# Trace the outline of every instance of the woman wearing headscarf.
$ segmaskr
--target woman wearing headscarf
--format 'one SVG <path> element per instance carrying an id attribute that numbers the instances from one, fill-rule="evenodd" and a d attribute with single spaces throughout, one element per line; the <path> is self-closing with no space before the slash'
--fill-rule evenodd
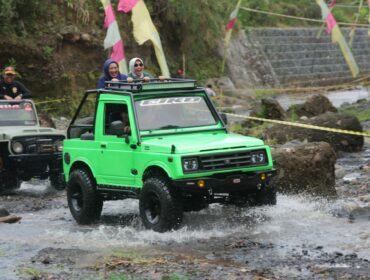
<path id="1" fill-rule="evenodd" d="M 105 74 L 99 79 L 98 83 L 97 88 L 104 88 L 105 86 L 105 82 L 108 81 L 112 81 L 127 80 L 127 76 L 125 74 L 121 74 L 119 70 L 119 64 L 114 60 L 110 58 L 105 61 L 103 68 L 103 72 Z"/>
<path id="2" fill-rule="evenodd" d="M 148 80 L 152 78 L 153 78 L 150 74 L 145 71 L 144 70 L 144 64 L 142 59 L 138 58 L 132 58 L 129 63 L 129 72 L 128 77 L 133 79 L 128 79 L 128 81 L 137 79 L 141 79 Z"/>

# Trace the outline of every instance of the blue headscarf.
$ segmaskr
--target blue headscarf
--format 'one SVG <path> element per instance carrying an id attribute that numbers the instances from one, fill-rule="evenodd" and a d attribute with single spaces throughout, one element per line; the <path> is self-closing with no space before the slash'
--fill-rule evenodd
<path id="1" fill-rule="evenodd" d="M 97 88 L 104 88 L 105 86 L 105 82 L 107 81 L 111 81 L 112 79 L 112 78 L 109 73 L 109 66 L 113 63 L 115 63 L 119 68 L 119 64 L 114 60 L 110 58 L 104 62 L 103 69 L 103 73 L 105 74 L 101 77 L 100 78 L 98 82 Z M 116 78 L 119 80 L 127 80 L 127 76 L 126 75 L 119 72 Z"/>

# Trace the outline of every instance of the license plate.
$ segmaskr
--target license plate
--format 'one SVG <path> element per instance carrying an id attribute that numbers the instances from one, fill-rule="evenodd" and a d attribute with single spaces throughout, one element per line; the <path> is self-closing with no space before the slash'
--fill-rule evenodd
<path id="1" fill-rule="evenodd" d="M 235 184 L 237 184 L 241 183 L 241 179 L 239 178 L 235 178 L 231 181 Z"/>

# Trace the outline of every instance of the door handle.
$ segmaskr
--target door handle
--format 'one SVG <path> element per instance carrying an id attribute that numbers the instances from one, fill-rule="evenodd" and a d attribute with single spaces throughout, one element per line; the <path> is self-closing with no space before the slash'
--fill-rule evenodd
<path id="1" fill-rule="evenodd" d="M 101 143 L 100 146 L 102 148 L 106 148 L 107 146 L 107 144 L 105 143 Z"/>

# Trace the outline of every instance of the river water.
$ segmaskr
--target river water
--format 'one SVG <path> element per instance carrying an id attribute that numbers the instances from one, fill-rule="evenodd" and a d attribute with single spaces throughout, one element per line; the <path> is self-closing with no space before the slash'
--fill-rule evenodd
<path id="1" fill-rule="evenodd" d="M 325 95 L 332 103 L 335 107 L 339 107 L 346 103 L 350 104 L 355 102 L 361 99 L 370 99 L 370 93 L 368 88 L 358 88 L 358 89 L 335 91 L 326 92 L 321 94 Z M 290 93 L 288 94 L 280 94 L 276 96 L 276 99 L 285 110 L 289 108 L 293 104 L 299 104 L 304 103 L 306 98 L 317 93 Z"/>
<path id="2" fill-rule="evenodd" d="M 138 216 L 138 202 L 134 200 L 115 201 L 105 203 L 102 218 L 99 224 L 91 226 L 81 226 L 76 224 L 65 205 L 61 207 L 32 212 L 18 213 L 22 218 L 22 222 L 15 224 L 0 224 L 0 279 L 18 279 L 17 272 L 17 267 L 25 264 L 42 249 L 50 247 L 79 249 L 97 251 L 120 247 L 126 248 L 139 246 L 147 247 L 149 251 L 152 246 L 182 246 L 188 242 L 200 241 L 205 242 L 216 238 L 230 241 L 245 237 L 252 242 L 274 244 L 271 248 L 263 253 L 265 265 L 277 258 L 284 258 L 296 251 L 311 251 L 315 248 L 321 248 L 326 253 L 356 254 L 360 258 L 370 260 L 370 241 L 369 218 L 361 219 L 354 221 L 345 216 L 336 214 L 343 212 L 347 202 L 343 199 L 329 201 L 322 198 L 315 198 L 304 196 L 294 196 L 278 195 L 278 202 L 276 206 L 268 207 L 260 207 L 249 209 L 218 205 L 212 205 L 207 209 L 200 212 L 186 213 L 182 228 L 176 231 L 165 233 L 157 233 L 144 229 Z M 236 253 L 231 257 L 237 260 L 248 261 L 251 266 L 258 266 L 260 258 L 256 258 L 255 253 L 251 255 Z M 27 192 L 35 186 L 25 184 L 18 193 Z M 46 192 L 50 189 L 46 186 L 37 186 Z M 64 200 L 63 196 L 57 199 Z"/>

